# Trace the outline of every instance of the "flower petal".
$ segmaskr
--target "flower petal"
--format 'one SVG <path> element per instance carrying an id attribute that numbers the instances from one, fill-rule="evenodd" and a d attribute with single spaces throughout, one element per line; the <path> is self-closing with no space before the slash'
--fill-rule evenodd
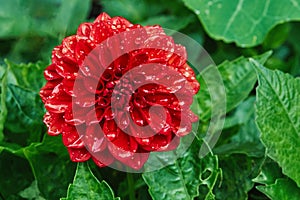
<path id="1" fill-rule="evenodd" d="M 62 133 L 62 137 L 63 143 L 66 147 L 73 148 L 83 148 L 84 146 L 84 144 L 81 138 L 83 137 L 81 135 L 80 137 L 75 126 L 69 125 L 65 125 L 63 128 Z"/>
<path id="2" fill-rule="evenodd" d="M 105 151 L 102 151 L 92 155 L 95 155 L 92 158 L 96 165 L 100 167 L 103 167 L 108 166 L 113 163 L 115 159 L 111 154 L 109 151 L 109 150 L 106 149 Z"/>
<path id="3" fill-rule="evenodd" d="M 44 123 L 47 125 L 48 129 L 48 134 L 52 136 L 54 136 L 58 135 L 62 133 L 62 128 L 65 123 L 64 124 L 63 114 L 60 114 L 47 112 L 44 116 Z"/>
<path id="4" fill-rule="evenodd" d="M 45 79 L 49 81 L 52 80 L 59 79 L 63 78 L 56 72 L 56 64 L 52 64 L 50 65 L 45 69 L 44 74 Z"/>
<path id="5" fill-rule="evenodd" d="M 84 162 L 90 159 L 91 157 L 90 153 L 84 148 L 67 148 L 69 153 L 70 159 L 74 162 Z"/>
<path id="6" fill-rule="evenodd" d="M 48 111 L 56 113 L 63 113 L 67 109 L 70 104 L 72 98 L 66 93 L 65 92 L 62 84 L 58 84 L 53 90 L 50 96 L 46 99 L 45 103 L 45 107 Z"/>

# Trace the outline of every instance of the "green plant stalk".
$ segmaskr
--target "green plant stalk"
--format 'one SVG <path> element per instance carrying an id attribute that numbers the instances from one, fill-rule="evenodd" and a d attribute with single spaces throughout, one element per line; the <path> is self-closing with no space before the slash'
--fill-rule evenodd
<path id="1" fill-rule="evenodd" d="M 7 115 L 8 110 L 7 112 L 6 102 L 7 84 L 7 77 L 8 71 L 10 67 L 9 64 L 3 76 L 1 83 L 1 105 L 0 122 L 0 142 L 3 141 L 4 137 L 4 125 Z"/>
<path id="2" fill-rule="evenodd" d="M 135 195 L 135 187 L 133 178 L 132 173 L 129 173 L 128 171 L 127 176 L 127 180 L 129 192 L 129 199 L 132 200 L 136 200 Z"/>

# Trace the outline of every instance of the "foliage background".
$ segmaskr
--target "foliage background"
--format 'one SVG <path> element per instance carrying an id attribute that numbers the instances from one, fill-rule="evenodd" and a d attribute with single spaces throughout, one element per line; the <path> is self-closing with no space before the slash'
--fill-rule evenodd
<path id="1" fill-rule="evenodd" d="M 26 0 L 0 0 L 0 75 L 1 79 L 0 132 L 0 199 L 117 199 L 116 195 L 122 199 L 258 199 L 300 199 L 300 81 L 298 77 L 300 73 L 300 1 L 262 0 L 247 1 L 239 0 L 111 0 Z M 225 125 L 217 145 L 208 156 L 200 159 L 198 153 L 210 119 L 210 111 L 213 106 L 218 106 L 218 96 L 214 102 L 202 77 L 209 72 L 209 68 L 198 75 L 201 86 L 201 90 L 196 99 L 199 106 L 200 127 L 195 133 L 198 139 L 178 161 L 161 170 L 141 175 L 119 172 L 109 168 L 98 169 L 93 163 L 83 164 L 72 163 L 59 137 L 48 137 L 42 119 L 45 111 L 38 94 L 44 82 L 43 71 L 50 62 L 51 52 L 54 46 L 60 44 L 63 38 L 74 33 L 81 22 L 92 21 L 103 10 L 112 16 L 123 16 L 132 22 L 146 25 L 159 24 L 163 27 L 179 31 L 193 38 L 205 48 L 217 64 L 225 86 L 227 101 Z"/>

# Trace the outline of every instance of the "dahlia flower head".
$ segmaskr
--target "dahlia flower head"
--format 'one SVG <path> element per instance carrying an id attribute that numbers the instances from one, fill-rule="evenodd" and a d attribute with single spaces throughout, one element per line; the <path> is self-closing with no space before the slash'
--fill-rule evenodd
<path id="1" fill-rule="evenodd" d="M 122 165 L 138 170 L 143 167 L 149 156 L 150 152 L 157 151 L 168 151 L 176 149 L 180 142 L 180 138 L 191 132 L 192 123 L 199 119 L 190 110 L 194 95 L 198 92 L 200 86 L 191 67 L 187 63 L 186 48 L 175 43 L 172 37 L 165 34 L 164 30 L 159 26 L 144 26 L 133 24 L 121 17 L 111 17 L 104 12 L 97 17 L 93 23 L 83 23 L 79 26 L 76 34 L 65 38 L 60 45 L 54 48 L 52 54 L 52 63 L 44 70 L 44 76 L 47 82 L 39 93 L 47 111 L 44 117 L 44 123 L 48 126 L 48 135 L 55 136 L 62 134 L 62 141 L 69 153 L 71 161 L 82 162 L 92 159 L 100 167 L 115 165 Z"/>

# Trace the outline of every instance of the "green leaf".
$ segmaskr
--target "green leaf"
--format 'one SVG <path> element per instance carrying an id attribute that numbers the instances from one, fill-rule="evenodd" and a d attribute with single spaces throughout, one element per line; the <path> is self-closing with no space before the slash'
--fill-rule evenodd
<path id="1" fill-rule="evenodd" d="M 7 86 L 7 71 L 5 71 L 1 79 L 1 93 L 0 100 L 1 104 L 0 109 L 1 107 L 0 114 L 0 142 L 3 141 L 4 137 L 4 125 L 7 117 L 7 113 L 8 113 L 6 104 Z"/>
<path id="2" fill-rule="evenodd" d="M 214 186 L 220 173 L 220 169 L 218 167 L 218 160 L 216 156 L 208 155 L 200 160 L 199 155 L 199 145 L 195 139 L 193 146 L 189 147 L 189 150 L 184 153 L 183 156 L 178 159 L 173 163 L 157 171 L 147 172 L 142 175 L 146 183 L 149 187 L 149 192 L 154 200 L 192 199 L 197 196 L 202 195 L 198 198 L 203 199 L 214 199 L 214 194 L 211 192 Z M 159 161 L 163 163 L 168 163 L 168 157 L 160 157 Z M 146 162 L 151 165 L 151 161 Z"/>
<path id="3" fill-rule="evenodd" d="M 84 22 L 86 19 L 89 13 L 91 4 L 91 0 L 84 0 L 86 1 L 78 0 L 74 0 L 70 1 L 61 1 L 61 3 L 58 11 L 53 22 L 52 23 L 53 27 L 56 27 L 56 32 L 63 33 L 64 35 L 68 35 L 75 32 L 80 23 Z M 58 9 L 57 6 L 56 9 Z M 49 29 L 48 26 L 47 29 Z"/>
<path id="4" fill-rule="evenodd" d="M 300 76 L 300 56 L 298 52 L 297 55 L 296 53 L 293 59 L 292 57 L 290 61 L 291 61 L 292 68 L 290 70 L 290 74 L 296 77 L 299 76 Z"/>
<path id="5" fill-rule="evenodd" d="M 153 17 L 149 18 L 146 20 L 141 22 L 142 25 L 160 25 L 161 27 L 173 30 L 180 30 L 184 28 L 193 20 L 192 16 L 187 16 L 183 17 L 171 15 L 160 15 Z"/>
<path id="6" fill-rule="evenodd" d="M 260 184 L 264 184 L 269 185 L 275 183 L 276 179 L 280 178 L 284 178 L 284 176 L 281 169 L 276 162 L 272 160 L 269 158 L 267 158 L 263 165 L 261 170 L 257 177 L 255 177 L 252 181 Z"/>
<path id="7" fill-rule="evenodd" d="M 297 199 L 300 194 L 300 190 L 295 183 L 295 182 L 283 175 L 281 169 L 276 162 L 270 159 L 267 159 L 262 167 L 261 171 L 257 177 L 252 180 L 257 183 L 264 185 L 260 185 L 256 186 L 257 189 L 272 199 L 284 200 L 287 199 Z"/>
<path id="8" fill-rule="evenodd" d="M 73 175 L 75 171 L 75 163 L 70 161 L 69 156 L 65 147 L 61 141 L 61 137 L 53 137 L 46 135 L 41 143 L 33 143 L 26 147 L 21 147 L 13 143 L 0 143 L 0 152 L 2 148 L 1 161 L 3 165 L 0 165 L 0 169 L 4 172 L 8 170 L 3 168 L 7 168 L 12 170 L 16 173 L 13 175 L 25 183 L 26 183 L 29 190 L 23 187 L 18 187 L 18 191 L 13 192 L 16 194 L 22 190 L 31 191 L 35 186 L 30 187 L 28 182 L 19 177 L 20 175 L 22 178 L 22 170 L 19 170 L 18 167 L 22 167 L 26 165 L 30 164 L 30 168 L 28 167 L 26 169 L 32 177 L 32 173 L 36 181 L 39 193 L 43 198 L 50 199 L 57 199 L 65 194 L 69 183 L 72 179 Z M 10 154 L 16 162 L 17 169 L 13 166 L 6 166 L 11 162 L 4 159 L 7 153 L 11 153 Z M 2 183 L 0 180 L 0 189 Z"/>
<path id="9" fill-rule="evenodd" d="M 37 181 L 35 181 L 37 180 L 33 181 L 31 185 L 27 188 L 24 190 L 20 192 L 19 193 L 19 194 L 22 198 L 38 200 L 45 200 L 44 198 L 40 196 L 40 192 L 38 188 Z"/>
<path id="10" fill-rule="evenodd" d="M 116 0 L 112 1 L 108 0 L 102 0 L 98 2 L 103 6 L 103 11 L 107 13 L 112 16 L 121 16 L 127 19 L 133 23 L 139 23 L 143 25 L 159 25 L 165 28 L 175 30 L 179 30 L 186 27 L 190 22 L 194 19 L 189 10 L 185 8 L 181 0 L 175 0 L 171 3 L 167 1 L 153 0 Z"/>
<path id="11" fill-rule="evenodd" d="M 264 48 L 275 49 L 279 47 L 286 41 L 289 36 L 289 33 L 291 29 L 291 24 L 287 23 L 283 24 L 280 24 L 274 27 L 268 34 L 264 40 L 262 44 Z"/>
<path id="12" fill-rule="evenodd" d="M 17 64 L 12 62 L 8 60 L 5 60 L 5 62 L 8 67 L 8 74 L 9 72 L 8 79 L 9 77 L 8 83 L 14 85 L 16 85 L 33 92 L 39 92 L 40 88 L 44 85 L 45 81 L 43 77 L 43 73 L 45 68 L 46 68 L 47 64 L 42 62 L 24 64 L 24 63 Z"/>
<path id="13" fill-rule="evenodd" d="M 282 179 L 277 179 L 275 183 L 270 185 L 264 186 L 257 186 L 257 189 L 269 197 L 270 199 L 275 200 L 298 200 L 300 196 L 300 189 L 292 180 L 285 178 L 280 178 Z"/>
<path id="14" fill-rule="evenodd" d="M 221 76 L 223 83 L 217 78 L 213 77 L 217 76 L 214 72 L 214 66 L 209 67 L 202 71 L 198 80 L 202 88 L 196 96 L 198 100 L 199 105 L 198 114 L 201 120 L 206 121 L 210 119 L 212 114 L 212 110 L 221 107 L 226 106 L 226 113 L 234 108 L 247 97 L 253 88 L 256 81 L 257 80 L 255 71 L 253 67 L 247 58 L 242 57 L 230 62 L 226 61 L 219 65 L 217 69 Z M 255 57 L 260 63 L 264 63 L 272 52 L 268 52 L 259 56 Z M 225 93 L 227 94 L 222 94 L 222 87 L 225 87 Z"/>
<path id="15" fill-rule="evenodd" d="M 294 46 L 295 49 L 298 53 L 299 55 L 300 49 L 300 41 L 299 34 L 298 34 L 300 30 L 300 26 L 299 28 L 300 23 L 298 22 L 292 22 L 294 23 L 290 23 L 292 27 L 291 28 L 290 33 L 290 37 L 288 39 L 289 43 Z"/>
<path id="16" fill-rule="evenodd" d="M 1 152 L 1 151 L 5 150 L 10 153 L 20 157 L 23 158 L 25 158 L 24 154 L 23 149 L 20 145 L 13 143 L 4 142 L 0 142 L 0 154 Z"/>
<path id="17" fill-rule="evenodd" d="M 6 139 L 24 146 L 29 145 L 31 141 L 35 142 L 40 141 L 44 128 L 42 120 L 44 112 L 44 107 L 39 96 L 39 91 L 43 84 L 44 84 L 43 71 L 46 65 L 40 62 L 33 64 L 34 63 L 24 64 L 15 64 L 6 60 L 6 68 L 1 66 L 0 70 L 4 74 L 1 79 L 1 102 L 2 106 L 1 111 L 1 124 L 9 134 L 6 134 Z M 11 113 L 5 117 L 5 112 Z M 20 137 L 19 133 L 24 133 Z"/>
<path id="18" fill-rule="evenodd" d="M 300 154 L 300 79 L 278 71 L 272 71 L 265 68 L 252 59 L 251 61 L 256 68 L 259 82 L 259 86 L 257 87 L 256 122 L 261 133 L 261 139 L 267 149 L 267 154 L 278 163 L 282 168 L 284 173 L 296 182 L 299 187 L 300 185 L 300 161 L 298 158 Z"/>
<path id="19" fill-rule="evenodd" d="M 224 126 L 224 129 L 230 128 L 236 126 L 242 125 L 247 123 L 252 117 L 255 111 L 254 109 L 255 97 L 251 96 L 250 97 L 238 105 L 238 107 L 230 113 L 229 114 L 226 118 Z"/>
<path id="20" fill-rule="evenodd" d="M 299 34 L 300 30 L 299 23 L 300 25 L 299 21 L 298 23 L 291 23 L 292 26 L 288 39 L 289 44 L 292 46 L 295 52 L 295 55 L 294 62 L 290 71 L 292 75 L 296 76 L 300 76 L 300 39 Z"/>
<path id="21" fill-rule="evenodd" d="M 112 190 L 109 186 L 104 180 L 100 183 L 97 179 L 92 173 L 87 164 L 88 163 L 78 163 L 76 172 L 74 180 L 72 184 L 71 183 L 68 189 L 68 193 L 66 198 L 61 198 L 61 200 L 98 200 L 100 199 L 111 200 L 109 199 L 116 200 L 120 198 L 115 198 Z"/>
<path id="22" fill-rule="evenodd" d="M 215 189 L 214 191 L 216 195 L 216 199 L 224 200 L 243 199 L 247 199 L 247 195 L 249 191 L 253 188 L 254 184 L 255 183 L 251 180 L 258 175 L 262 164 L 265 158 L 254 158 L 248 157 L 242 154 L 235 154 L 228 156 L 219 156 L 220 161 L 220 165 L 222 168 L 222 173 L 223 177 L 221 181 L 221 187 Z"/>
<path id="23" fill-rule="evenodd" d="M 20 196 L 18 196 L 18 193 L 26 188 L 30 186 L 33 180 L 34 182 L 34 177 L 31 171 L 30 166 L 27 160 L 23 158 L 14 155 L 4 150 L 1 152 L 0 159 L 0 200 L 3 195 L 3 199 L 13 200 L 16 199 L 20 199 Z"/>
<path id="24" fill-rule="evenodd" d="M 226 42 L 235 42 L 238 46 L 245 47 L 251 47 L 260 44 L 266 36 L 269 31 L 278 24 L 293 20 L 300 20 L 300 0 L 294 0 L 285 1 L 277 0 L 265 0 L 267 1 L 255 0 L 250 1 L 242 0 L 234 0 L 230 1 L 220 0 L 183 0 L 186 6 L 194 12 L 202 23 L 208 34 L 215 39 L 220 39 Z"/>
<path id="25" fill-rule="evenodd" d="M 262 157 L 265 153 L 265 149 L 260 140 L 259 135 L 260 135 L 257 127 L 255 123 L 255 111 L 254 107 L 255 101 L 255 97 L 250 97 L 239 105 L 233 115 L 226 118 L 225 124 L 224 128 L 235 126 L 239 126 L 237 133 L 228 138 L 228 142 L 225 143 L 213 149 L 214 153 L 223 155 L 226 154 L 240 153 L 255 157 Z"/>
<path id="26" fill-rule="evenodd" d="M 143 21 L 144 20 L 151 16 L 155 15 L 161 12 L 164 8 L 164 7 L 160 6 L 163 4 L 159 4 L 155 1 L 149 2 L 146 0 L 117 0 L 113 1 L 109 0 L 102 0 L 100 5 L 103 5 L 105 13 L 106 12 L 112 16 L 121 16 L 125 18 L 134 23 Z"/>
<path id="27" fill-rule="evenodd" d="M 66 191 L 69 183 L 72 179 L 76 167 L 75 163 L 71 162 L 68 153 L 61 140 L 61 137 L 53 137 L 46 135 L 45 136 L 42 143 L 33 143 L 29 146 L 23 149 L 24 154 L 26 158 L 29 162 L 40 192 L 42 196 L 46 199 L 57 199 L 62 196 L 66 195 Z"/>
<path id="28" fill-rule="evenodd" d="M 7 187 L 11 187 L 12 183 L 6 181 L 2 182 L 0 181 L 0 187 L 5 189 L 4 195 L 8 196 L 12 194 L 16 194 L 21 191 L 20 195 L 22 196 L 34 195 L 38 193 L 39 198 L 56 199 L 64 195 L 67 189 L 69 183 L 72 179 L 75 168 L 75 164 L 70 161 L 69 156 L 65 147 L 61 141 L 61 137 L 53 137 L 46 135 L 45 136 L 42 143 L 33 143 L 25 148 L 13 143 L 6 143 L 4 142 L 0 143 L 1 162 L 0 168 L 1 172 L 9 174 L 14 174 L 11 178 L 6 179 L 16 182 L 14 177 L 27 185 L 20 184 L 12 193 Z M 18 168 L 24 168 L 28 174 L 36 180 L 37 188 L 33 185 L 29 186 L 28 181 L 32 182 L 32 179 L 23 179 L 25 173 Z M 6 154 L 11 156 L 10 160 L 5 159 Z M 5 186 L 1 186 L 2 183 L 8 185 Z M 5 193 L 7 189 L 9 193 Z M 9 168 L 12 172 L 8 171 Z M 0 193 L 2 193 L 1 188 Z"/>
<path id="29" fill-rule="evenodd" d="M 42 36 L 49 35 L 56 37 L 58 33 L 65 35 L 74 32 L 78 26 L 87 16 L 89 10 L 90 4 L 90 0 L 83 1 L 79 0 L 66 1 L 60 0 L 47 0 L 43 1 L 35 0 L 22 1 L 18 0 L 12 0 L 8 1 L 4 0 L 0 0 L 0 14 L 0 37 L 5 38 L 17 37 L 29 35 L 38 35 Z"/>
<path id="30" fill-rule="evenodd" d="M 48 62 L 50 60 L 51 54 L 52 51 L 54 47 L 61 43 L 61 39 L 59 38 L 48 37 L 36 36 L 25 36 L 27 37 L 16 38 L 18 39 L 14 40 L 10 43 L 10 48 L 6 48 L 4 52 L 6 53 L 1 55 L 4 55 L 2 56 L 8 59 L 17 63 L 22 63 L 22 62 L 26 63 L 31 62 L 37 62 L 41 60 Z M 0 50 L 0 54 L 2 53 Z"/>

